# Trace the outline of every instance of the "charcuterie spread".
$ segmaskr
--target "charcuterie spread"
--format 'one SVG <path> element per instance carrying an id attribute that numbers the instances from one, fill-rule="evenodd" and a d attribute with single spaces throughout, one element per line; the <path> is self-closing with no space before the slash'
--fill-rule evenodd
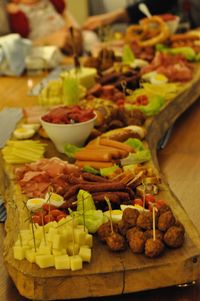
<path id="1" fill-rule="evenodd" d="M 24 117 L 17 126 L 12 136 L 1 152 L 3 165 L 8 179 L 10 192 L 4 195 L 9 218 L 11 213 L 17 227 L 12 230 L 12 238 L 9 242 L 10 249 L 6 250 L 5 261 L 9 271 L 21 293 L 31 298 L 48 300 L 55 297 L 41 291 L 37 293 L 27 293 L 26 288 L 21 289 L 21 283 L 16 280 L 16 275 L 22 274 L 22 285 L 25 280 L 24 266 L 28 265 L 29 278 L 45 278 L 52 283 L 54 278 L 65 277 L 70 288 L 70 277 L 77 277 L 77 281 L 83 276 L 101 275 L 130 271 L 134 272 L 151 267 L 161 268 L 163 264 L 176 264 L 172 259 L 179 255 L 184 267 L 184 260 L 199 256 L 200 251 L 192 241 L 185 220 L 185 216 L 166 185 L 155 161 L 156 137 L 160 139 L 167 127 L 183 110 L 172 113 L 174 103 L 186 98 L 188 89 L 199 81 L 200 74 L 197 63 L 200 58 L 198 44 L 200 36 L 195 32 L 171 35 L 167 23 L 168 17 L 153 16 L 142 20 L 139 25 L 130 26 L 125 34 L 121 57 L 108 47 L 103 47 L 97 56 L 88 57 L 81 68 L 61 73 L 59 79 L 49 82 L 40 93 L 37 106 L 31 108 L 24 108 Z M 81 290 L 71 293 L 58 293 L 58 298 L 73 298 L 99 295 L 94 288 L 94 293 Z M 159 133 L 155 133 L 154 120 L 163 114 L 163 124 Z M 120 291 L 107 287 L 102 295 L 116 294 Z M 168 284 L 164 281 L 161 286 L 176 284 L 180 277 L 172 277 Z M 107 270 L 102 261 L 103 256 L 112 262 Z M 128 280 L 123 292 L 131 292 L 130 278 Z M 183 279 L 188 272 L 187 268 L 183 269 Z M 51 155 L 47 154 L 47 148 L 53 149 Z M 191 255 L 184 257 L 190 247 Z M 140 286 L 136 286 L 132 291 L 141 290 Z M 156 288 L 152 285 L 145 288 Z M 195 269 L 194 278 L 198 274 Z M 189 273 L 188 280 L 192 280 Z"/>

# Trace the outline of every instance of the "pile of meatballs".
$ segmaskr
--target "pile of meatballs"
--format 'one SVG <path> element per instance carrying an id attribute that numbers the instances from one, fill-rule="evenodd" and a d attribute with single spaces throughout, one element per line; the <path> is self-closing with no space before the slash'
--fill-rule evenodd
<path id="1" fill-rule="evenodd" d="M 153 239 L 153 215 L 151 211 L 145 211 L 139 212 L 138 210 L 131 208 L 127 208 L 123 211 L 122 220 L 115 224 L 111 225 L 110 221 L 101 225 L 97 233 L 100 240 L 105 243 L 111 251 L 121 251 L 126 249 L 128 245 L 133 253 L 138 254 L 144 253 L 147 257 L 155 258 L 163 254 L 166 247 L 173 248 L 178 248 L 182 246 L 184 242 L 185 228 L 174 216 L 171 209 L 168 205 L 164 204 L 157 211 L 155 215 L 155 224 L 156 228 L 155 232 L 155 236 Z"/>

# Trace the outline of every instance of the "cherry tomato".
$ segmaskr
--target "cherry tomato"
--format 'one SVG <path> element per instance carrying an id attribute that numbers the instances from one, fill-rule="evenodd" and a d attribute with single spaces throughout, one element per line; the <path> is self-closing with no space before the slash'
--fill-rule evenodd
<path id="1" fill-rule="evenodd" d="M 145 197 L 145 203 L 148 207 L 149 203 L 155 203 L 156 202 L 155 197 L 155 196 L 150 194 L 146 194 Z"/>
<path id="2" fill-rule="evenodd" d="M 35 215 L 40 217 L 41 218 L 45 218 L 43 217 L 47 214 L 46 213 L 45 211 L 38 210 L 40 211 L 37 211 L 33 214 Z"/>
<path id="3" fill-rule="evenodd" d="M 45 224 L 46 224 L 52 221 L 55 221 L 55 219 L 51 214 L 47 214 L 44 218 L 44 220 Z"/>
<path id="4" fill-rule="evenodd" d="M 158 209 L 164 205 L 166 205 L 166 202 L 163 200 L 158 200 L 156 203 L 156 205 L 157 209 Z"/>
<path id="5" fill-rule="evenodd" d="M 145 95 L 140 95 L 136 98 L 135 103 L 137 105 L 147 105 L 148 103 L 148 97 Z"/>
<path id="6" fill-rule="evenodd" d="M 44 203 L 46 204 L 43 204 L 42 208 L 47 212 L 48 212 L 54 209 L 57 209 L 55 206 L 48 203 Z"/>
<path id="7" fill-rule="evenodd" d="M 125 99 L 118 99 L 116 102 L 117 105 L 119 106 L 123 106 L 125 103 Z"/>
<path id="8" fill-rule="evenodd" d="M 57 209 L 54 209 L 50 211 L 50 214 L 54 217 L 56 217 L 64 213 L 62 211 Z"/>
<path id="9" fill-rule="evenodd" d="M 57 222 L 63 218 L 67 217 L 66 216 L 66 214 L 64 213 L 61 214 L 56 217 Z"/>
<path id="10" fill-rule="evenodd" d="M 138 198 L 137 198 L 133 200 L 133 205 L 138 205 L 143 207 L 143 203 L 142 199 Z"/>
<path id="11" fill-rule="evenodd" d="M 41 226 L 42 224 L 42 218 L 41 217 L 37 215 L 33 215 L 32 218 L 32 222 Z"/>

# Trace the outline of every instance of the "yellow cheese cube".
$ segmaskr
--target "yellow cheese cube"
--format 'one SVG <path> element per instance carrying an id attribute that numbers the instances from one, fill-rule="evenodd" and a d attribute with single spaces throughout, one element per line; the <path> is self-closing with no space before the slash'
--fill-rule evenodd
<path id="1" fill-rule="evenodd" d="M 34 249 L 28 249 L 30 250 L 26 250 L 25 257 L 29 262 L 34 263 L 35 263 L 35 259 L 37 252 L 36 253 Z"/>
<path id="2" fill-rule="evenodd" d="M 36 240 L 35 238 L 35 242 L 33 239 L 30 239 L 28 242 L 28 244 L 30 248 L 34 248 L 36 245 L 36 249 L 39 245 L 40 243 L 40 240 Z"/>
<path id="3" fill-rule="evenodd" d="M 58 234 L 57 234 L 54 236 L 53 243 L 52 247 L 56 249 L 61 249 L 66 247 L 66 242 L 63 236 L 64 235 Z"/>
<path id="4" fill-rule="evenodd" d="M 82 263 L 82 259 L 79 255 L 75 255 L 70 257 L 70 262 L 71 270 L 74 271 L 82 269 L 83 265 Z"/>
<path id="5" fill-rule="evenodd" d="M 55 268 L 58 269 L 70 269 L 70 257 L 67 255 L 59 255 L 61 256 L 56 256 L 54 257 L 55 261 Z"/>
<path id="6" fill-rule="evenodd" d="M 76 228 L 75 230 L 74 228 L 74 238 L 76 243 L 80 245 L 86 244 L 85 243 L 86 232 L 85 232 L 81 229 Z"/>
<path id="7" fill-rule="evenodd" d="M 66 255 L 67 251 L 66 249 L 52 249 L 52 251 L 53 255 L 57 256 L 62 255 Z"/>
<path id="8" fill-rule="evenodd" d="M 60 229 L 66 226 L 67 224 L 67 219 L 68 218 L 64 217 L 62 219 L 58 221 L 57 226 L 58 232 L 59 230 Z"/>
<path id="9" fill-rule="evenodd" d="M 20 234 L 22 239 L 22 242 L 25 241 L 29 240 L 33 237 L 32 232 L 31 230 L 27 229 L 23 230 L 20 230 Z"/>
<path id="10" fill-rule="evenodd" d="M 80 70 L 77 75 L 77 71 L 75 69 L 71 69 L 69 72 L 70 76 L 78 78 L 79 83 L 87 88 L 87 89 L 91 87 L 95 84 L 95 79 L 97 75 L 97 70 L 94 68 L 86 67 L 82 67 L 84 68 L 80 68 Z"/>
<path id="11" fill-rule="evenodd" d="M 37 253 L 36 258 L 36 264 L 41 268 L 46 268 L 54 266 L 54 256 L 52 255 L 38 255 Z"/>
<path id="12" fill-rule="evenodd" d="M 28 246 L 28 240 L 19 241 L 21 240 L 19 239 L 15 242 L 15 246 Z M 19 238 L 19 237 L 18 236 L 18 238 Z"/>
<path id="13" fill-rule="evenodd" d="M 58 232 L 57 228 L 52 227 L 52 228 L 49 229 L 48 236 L 48 240 L 52 242 L 53 242 L 54 238 L 55 235 L 59 233 Z"/>
<path id="14" fill-rule="evenodd" d="M 91 249 L 87 247 L 81 246 L 79 251 L 79 255 L 81 256 L 83 262 L 87 262 L 89 263 L 91 259 Z"/>
<path id="15" fill-rule="evenodd" d="M 77 225 L 76 228 L 82 230 L 84 232 L 88 233 L 88 229 L 85 227 L 83 226 L 85 225 Z"/>
<path id="16" fill-rule="evenodd" d="M 22 260 L 26 257 L 25 256 L 26 251 L 30 248 L 27 246 L 14 246 L 13 248 L 14 258 L 18 260 Z"/>
<path id="17" fill-rule="evenodd" d="M 47 223 L 44 227 L 45 231 L 45 232 L 49 232 L 49 229 L 54 227 L 55 229 L 57 226 L 57 222 L 55 221 Z"/>
<path id="18" fill-rule="evenodd" d="M 84 245 L 88 245 L 91 249 L 93 245 L 93 236 L 90 234 L 86 234 L 85 238 L 85 242 Z"/>
<path id="19" fill-rule="evenodd" d="M 72 256 L 73 255 L 77 255 L 79 252 L 79 248 L 80 248 L 78 244 L 76 243 L 74 243 L 74 245 L 72 241 L 71 243 L 69 243 L 67 247 L 67 251 L 68 255 Z"/>
<path id="20" fill-rule="evenodd" d="M 49 245 L 42 245 L 44 244 L 40 245 L 37 251 L 38 254 L 41 255 L 46 255 L 51 254 L 51 246 Z"/>
<path id="21" fill-rule="evenodd" d="M 35 233 L 34 231 L 35 237 L 36 239 L 41 240 L 44 235 L 43 228 L 42 227 L 38 227 L 35 231 Z"/>

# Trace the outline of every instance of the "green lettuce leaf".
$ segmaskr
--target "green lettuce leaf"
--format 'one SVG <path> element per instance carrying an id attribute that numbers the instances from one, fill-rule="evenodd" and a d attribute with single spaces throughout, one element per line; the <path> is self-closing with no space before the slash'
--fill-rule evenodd
<path id="1" fill-rule="evenodd" d="M 129 153 L 128 157 L 127 157 L 123 159 L 121 159 L 121 162 L 122 166 L 126 165 L 142 163 L 150 160 L 151 159 L 151 155 L 150 150 L 147 149 L 147 150 L 140 151 L 135 153 Z"/>
<path id="2" fill-rule="evenodd" d="M 123 48 L 122 60 L 123 64 L 129 65 L 129 64 L 133 63 L 133 62 L 135 59 L 134 53 L 133 52 L 130 47 L 131 46 L 125 45 Z"/>
<path id="3" fill-rule="evenodd" d="M 83 171 L 96 175 L 100 175 L 100 174 L 99 170 L 96 169 L 90 166 L 87 166 L 87 165 L 83 167 Z"/>
<path id="4" fill-rule="evenodd" d="M 83 225 L 85 220 L 85 225 L 89 232 L 90 233 L 95 233 L 102 224 L 106 222 L 106 219 L 102 211 L 100 210 L 89 210 L 85 212 L 85 213 L 83 217 L 83 211 L 82 213 L 79 211 L 73 213 L 74 215 L 74 216 L 79 224 Z"/>
<path id="5" fill-rule="evenodd" d="M 130 145 L 128 146 L 131 146 L 137 153 L 137 151 L 141 151 L 144 150 L 144 146 L 141 140 L 140 140 L 136 138 L 130 138 L 128 139 L 123 143 Z"/>
<path id="6" fill-rule="evenodd" d="M 119 167 L 117 165 L 113 165 L 115 166 L 105 168 L 101 168 L 100 171 L 101 176 L 108 176 L 114 173 Z"/>
<path id="7" fill-rule="evenodd" d="M 75 158 L 75 156 L 76 152 L 80 151 L 81 148 L 71 144 L 65 144 L 64 147 L 64 153 L 70 158 Z"/>
<path id="8" fill-rule="evenodd" d="M 146 105 L 137 105 L 133 103 L 134 104 L 129 103 L 125 103 L 125 108 L 128 110 L 132 110 L 137 109 L 141 111 L 147 116 L 152 116 L 157 114 L 161 109 L 165 103 L 165 99 L 162 96 L 154 95 L 153 96 L 149 96 L 148 101 L 150 102 Z M 131 96 L 130 95 L 129 100 L 131 100 Z"/>
<path id="9" fill-rule="evenodd" d="M 77 196 L 77 211 L 82 211 L 82 213 L 84 208 L 84 212 L 88 211 L 89 210 L 96 210 L 96 208 L 91 194 L 88 192 L 84 190 L 80 189 Z"/>

